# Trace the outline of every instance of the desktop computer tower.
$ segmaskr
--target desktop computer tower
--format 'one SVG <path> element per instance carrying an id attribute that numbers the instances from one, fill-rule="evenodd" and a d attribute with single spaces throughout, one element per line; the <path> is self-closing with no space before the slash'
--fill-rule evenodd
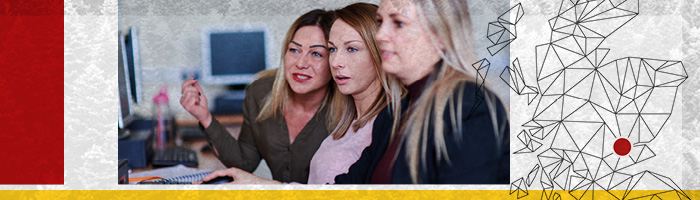
<path id="1" fill-rule="evenodd" d="M 118 145 L 118 159 L 127 159 L 129 168 L 133 169 L 136 168 L 146 168 L 150 159 L 153 155 L 153 134 L 151 130 L 140 130 L 138 131 L 132 131 L 130 135 L 124 140 L 119 140 Z"/>
<path id="2" fill-rule="evenodd" d="M 129 184 L 128 180 L 129 178 L 129 174 L 128 172 L 129 168 L 127 163 L 129 162 L 125 159 L 118 161 L 118 184 Z"/>
<path id="3" fill-rule="evenodd" d="M 213 114 L 243 114 L 243 107 L 246 90 L 232 90 L 224 93 L 220 95 L 215 98 L 214 105 Z"/>

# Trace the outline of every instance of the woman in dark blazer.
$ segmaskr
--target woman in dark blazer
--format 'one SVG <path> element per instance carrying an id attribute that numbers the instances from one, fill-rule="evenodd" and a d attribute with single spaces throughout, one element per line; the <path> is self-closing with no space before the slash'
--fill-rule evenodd
<path id="1" fill-rule="evenodd" d="M 509 180 L 509 127 L 507 111 L 503 104 L 490 90 L 488 84 L 476 81 L 477 71 L 470 65 L 476 62 L 471 39 L 471 25 L 466 0 L 415 0 L 411 1 L 395 0 L 382 0 L 378 12 L 377 19 L 381 24 L 376 36 L 382 56 L 382 67 L 386 72 L 399 78 L 408 90 L 408 95 L 402 99 L 392 99 L 391 104 L 377 116 L 373 130 L 372 144 L 364 150 L 358 162 L 352 165 L 348 173 L 337 176 L 335 182 L 352 184 L 369 183 L 381 184 L 396 183 L 451 184 L 507 184 Z"/>

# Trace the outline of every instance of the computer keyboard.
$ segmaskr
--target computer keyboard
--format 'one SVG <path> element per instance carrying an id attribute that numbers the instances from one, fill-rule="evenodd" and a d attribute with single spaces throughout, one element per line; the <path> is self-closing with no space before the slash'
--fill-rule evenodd
<path id="1" fill-rule="evenodd" d="M 182 164 L 189 167 L 198 167 L 198 162 L 196 152 L 193 150 L 180 147 L 171 147 L 161 150 L 156 150 L 155 155 L 152 161 L 152 165 L 155 167 L 173 166 L 174 165 Z"/>
<path id="2" fill-rule="evenodd" d="M 189 140 L 206 139 L 204 133 L 200 130 L 198 126 L 181 126 L 177 128 L 177 134 L 181 139 L 185 140 Z"/>

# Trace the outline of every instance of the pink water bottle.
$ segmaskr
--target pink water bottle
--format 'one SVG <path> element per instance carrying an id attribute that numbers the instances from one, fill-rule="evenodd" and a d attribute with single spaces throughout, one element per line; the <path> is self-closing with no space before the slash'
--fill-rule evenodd
<path id="1" fill-rule="evenodd" d="M 153 98 L 155 105 L 155 119 L 156 125 L 155 130 L 157 146 L 158 149 L 164 149 L 166 145 L 167 135 L 170 128 L 168 123 L 169 117 L 169 99 L 167 93 L 167 86 L 162 86 L 158 94 Z"/>

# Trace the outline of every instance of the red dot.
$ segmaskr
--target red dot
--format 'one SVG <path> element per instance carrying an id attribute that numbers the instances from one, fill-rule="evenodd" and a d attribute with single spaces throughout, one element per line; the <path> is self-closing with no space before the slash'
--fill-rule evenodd
<path id="1" fill-rule="evenodd" d="M 626 155 L 630 152 L 631 148 L 631 144 L 627 139 L 623 138 L 620 138 L 616 140 L 613 146 L 614 148 L 615 153 L 621 156 L 625 156 Z"/>

